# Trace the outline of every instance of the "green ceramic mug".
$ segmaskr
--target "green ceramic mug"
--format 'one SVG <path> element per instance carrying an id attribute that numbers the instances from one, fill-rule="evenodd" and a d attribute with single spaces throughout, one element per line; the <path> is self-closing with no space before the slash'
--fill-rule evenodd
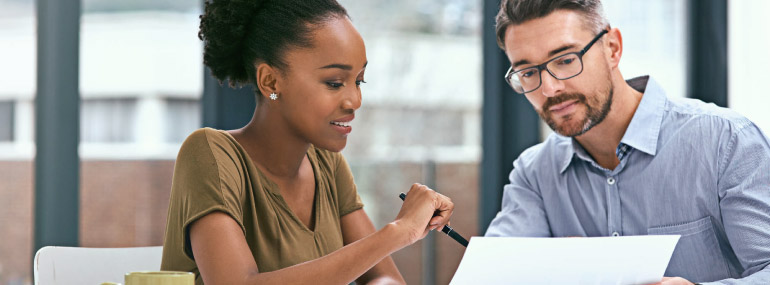
<path id="1" fill-rule="evenodd" d="M 125 274 L 125 285 L 194 285 L 194 274 L 189 272 L 169 271 L 145 271 L 141 272 L 130 272 Z"/>

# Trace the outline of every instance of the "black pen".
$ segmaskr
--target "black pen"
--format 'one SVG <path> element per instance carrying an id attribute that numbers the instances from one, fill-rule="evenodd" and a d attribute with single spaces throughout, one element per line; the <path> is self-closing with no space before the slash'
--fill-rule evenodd
<path id="1" fill-rule="evenodd" d="M 446 234 L 459 243 L 465 247 L 467 247 L 468 243 L 468 241 L 455 231 L 449 226 L 445 224 L 441 231 Z M 398 194 L 402 201 L 406 199 L 406 194 L 402 192 L 402 193 Z"/>

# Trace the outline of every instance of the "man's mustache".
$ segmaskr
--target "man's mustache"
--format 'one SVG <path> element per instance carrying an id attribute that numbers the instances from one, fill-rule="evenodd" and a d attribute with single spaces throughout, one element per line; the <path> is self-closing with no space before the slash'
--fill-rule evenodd
<path id="1" fill-rule="evenodd" d="M 553 97 L 547 98 L 542 107 L 542 111 L 548 113 L 550 112 L 550 108 L 561 103 L 572 100 L 576 100 L 581 103 L 585 103 L 586 99 L 585 95 L 578 93 L 567 93 L 557 97 Z"/>

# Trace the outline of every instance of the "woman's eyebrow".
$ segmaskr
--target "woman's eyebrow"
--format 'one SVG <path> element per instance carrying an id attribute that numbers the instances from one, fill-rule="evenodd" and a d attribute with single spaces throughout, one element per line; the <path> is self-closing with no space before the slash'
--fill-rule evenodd
<path id="1" fill-rule="evenodd" d="M 352 66 L 351 65 L 341 64 L 329 64 L 331 65 L 327 65 L 320 68 L 318 69 L 331 69 L 336 68 L 346 70 L 352 70 Z"/>
<path id="2" fill-rule="evenodd" d="M 352 67 L 351 65 L 335 63 L 336 64 L 331 64 L 324 66 L 318 69 L 329 69 L 336 68 L 350 71 L 351 69 L 352 71 Z M 368 65 L 368 61 L 363 65 L 363 69 L 364 68 Z"/>

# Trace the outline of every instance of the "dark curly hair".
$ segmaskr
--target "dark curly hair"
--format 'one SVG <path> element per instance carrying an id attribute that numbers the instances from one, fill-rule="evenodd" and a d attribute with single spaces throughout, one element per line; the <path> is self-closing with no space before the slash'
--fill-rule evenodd
<path id="1" fill-rule="evenodd" d="M 250 83 L 257 87 L 255 63 L 263 62 L 284 70 L 287 64 L 283 61 L 284 52 L 291 47 L 312 47 L 310 35 L 315 25 L 336 17 L 348 17 L 347 11 L 334 0 L 206 0 L 204 14 L 200 16 L 200 28 L 198 36 L 204 43 L 204 64 L 210 68 L 213 76 L 221 82 L 228 80 L 231 87 L 239 87 Z M 259 89 L 255 88 L 255 92 L 259 93 Z"/>

